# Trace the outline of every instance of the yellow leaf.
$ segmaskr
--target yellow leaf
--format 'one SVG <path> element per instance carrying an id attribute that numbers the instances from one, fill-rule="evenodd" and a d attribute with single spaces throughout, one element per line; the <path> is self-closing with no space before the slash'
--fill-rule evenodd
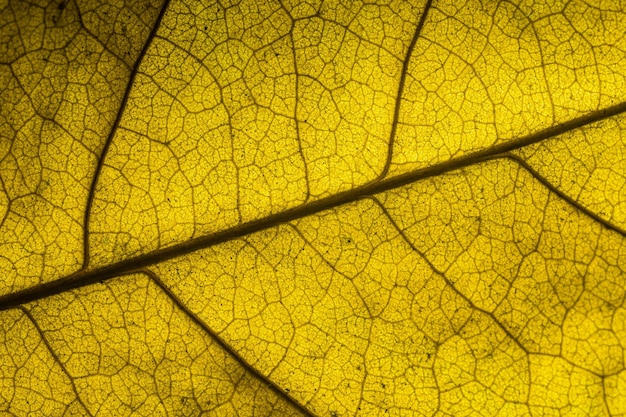
<path id="1" fill-rule="evenodd" d="M 55 416 L 251 415 L 366 416 L 626 416 L 626 8 L 617 2 L 521 2 L 398 0 L 372 2 L 140 0 L 133 2 L 49 1 L 35 4 L 0 0 L 0 414 Z"/>

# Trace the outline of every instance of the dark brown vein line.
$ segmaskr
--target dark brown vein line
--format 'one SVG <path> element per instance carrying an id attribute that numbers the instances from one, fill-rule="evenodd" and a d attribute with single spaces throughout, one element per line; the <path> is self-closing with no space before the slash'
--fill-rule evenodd
<path id="1" fill-rule="evenodd" d="M 580 203 L 557 188 L 527 163 L 527 162 L 517 155 L 511 154 L 507 154 L 499 156 L 494 156 L 492 159 L 508 158 L 518 164 L 549 190 L 570 205 L 602 225 L 607 229 L 614 231 L 624 237 L 626 237 L 626 230 L 601 217 L 597 214 L 591 211 Z"/>
<path id="2" fill-rule="evenodd" d="M 242 357 L 224 340 L 207 325 L 178 298 L 170 289 L 165 286 L 156 273 L 148 269 L 143 269 L 136 272 L 145 274 L 171 299 L 178 309 L 184 313 L 207 334 L 215 341 L 215 343 L 235 360 L 247 371 L 264 384 L 268 386 L 272 391 L 299 411 L 305 416 L 316 417 L 316 415 L 309 410 L 297 400 L 289 395 L 267 376 L 258 371 L 255 367 Z"/>
<path id="3" fill-rule="evenodd" d="M 387 174 L 391 165 L 393 153 L 393 148 L 396 135 L 403 92 L 405 87 L 406 79 L 408 72 L 409 63 L 416 44 L 420 36 L 426 21 L 427 17 L 432 5 L 432 0 L 428 0 L 425 6 L 410 44 L 408 45 L 406 56 L 403 62 L 396 96 L 394 112 L 391 128 L 387 157 L 384 168 L 374 182 L 382 180 Z"/>
<path id="4" fill-rule="evenodd" d="M 51 346 L 46 338 L 44 333 L 37 322 L 32 315 L 28 310 L 23 307 L 19 309 L 30 321 L 38 333 L 43 343 L 55 361 L 68 378 L 72 387 L 73 392 L 76 396 L 76 400 L 81 404 L 89 416 L 94 416 L 93 415 L 85 404 L 81 398 L 75 385 L 74 380 L 64 365 L 60 360 L 58 356 Z"/>
<path id="5" fill-rule="evenodd" d="M 302 135 L 300 129 L 300 124 L 301 122 L 298 118 L 300 98 L 300 79 L 301 75 L 299 73 L 297 61 L 295 43 L 293 39 L 293 22 L 292 24 L 292 28 L 289 35 L 292 47 L 294 71 L 295 77 L 295 95 L 296 99 L 294 105 L 294 117 L 296 137 L 298 143 L 299 153 L 303 164 L 306 187 L 306 194 L 303 203 L 308 203 L 311 197 L 310 188 L 310 179 L 309 170 L 302 144 Z"/>
<path id="6" fill-rule="evenodd" d="M 626 112 L 626 101 L 619 104 L 508 142 L 432 166 L 423 168 L 377 182 L 371 183 L 259 219 L 240 224 L 212 234 L 195 238 L 179 244 L 92 269 L 84 269 L 63 278 L 9 294 L 0 297 L 0 311 L 15 307 L 21 304 L 40 299 L 72 289 L 82 287 L 96 282 L 110 279 L 116 276 L 189 253 L 212 246 L 326 210 L 331 209 L 379 193 L 387 191 L 427 178 L 439 175 L 488 160 L 515 150 L 567 132 L 598 121 Z"/>
<path id="7" fill-rule="evenodd" d="M 601 378 L 602 384 L 601 382 L 602 392 L 601 398 L 603 399 L 604 409 L 603 411 L 605 415 L 611 415 L 611 409 L 608 402 L 608 398 L 606 385 L 607 383 L 606 378 L 607 377 L 603 375 Z"/>
<path id="8" fill-rule="evenodd" d="M 4 228 L 5 222 L 11 212 L 12 206 L 11 208 L 12 202 L 9 200 L 7 204 L 5 209 L 5 213 L 0 217 L 0 228 Z M 0 192 L 6 193 L 5 189 L 7 189 L 4 181 L 2 177 L 0 175 Z"/>
<path id="9" fill-rule="evenodd" d="M 152 42 L 155 38 L 161 22 L 164 15 L 169 6 L 170 0 L 165 0 L 163 5 L 154 23 L 151 31 L 131 71 L 129 79 L 119 108 L 97 164 L 92 182 L 89 188 L 85 210 L 83 227 L 84 231 L 83 236 L 83 269 L 88 267 L 90 254 L 89 249 L 89 226 L 91 209 L 95 195 L 95 190 L 102 171 L 107 154 L 125 111 L 130 93 L 134 85 L 141 64 Z"/>

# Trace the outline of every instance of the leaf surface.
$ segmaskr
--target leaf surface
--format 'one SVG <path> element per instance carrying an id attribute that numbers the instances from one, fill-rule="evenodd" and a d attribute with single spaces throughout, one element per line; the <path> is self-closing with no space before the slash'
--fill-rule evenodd
<path id="1" fill-rule="evenodd" d="M 452 416 L 626 415 L 626 157 L 626 9 L 617 2 L 592 5 L 583 2 L 401 1 L 382 2 L 148 1 L 99 3 L 82 0 L 33 4 L 14 1 L 0 4 L 0 332 L 0 410 L 8 415 L 386 415 Z"/>

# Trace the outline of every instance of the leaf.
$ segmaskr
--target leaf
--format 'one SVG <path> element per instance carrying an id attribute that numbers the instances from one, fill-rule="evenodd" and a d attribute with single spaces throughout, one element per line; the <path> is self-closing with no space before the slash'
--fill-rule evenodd
<path id="1" fill-rule="evenodd" d="M 0 2 L 0 335 L 0 410 L 8 415 L 422 415 L 426 416 L 465 415 L 626 415 L 626 239 L 626 9 L 616 1 L 595 5 L 582 2 L 396 1 L 374 3 L 301 1 L 200 2 L 196 1 L 68 2 Z"/>

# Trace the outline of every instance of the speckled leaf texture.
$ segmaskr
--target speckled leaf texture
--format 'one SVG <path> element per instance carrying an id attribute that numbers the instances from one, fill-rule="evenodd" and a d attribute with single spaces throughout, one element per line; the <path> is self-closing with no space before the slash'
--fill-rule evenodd
<path id="1" fill-rule="evenodd" d="M 0 415 L 5 416 L 582 416 L 626 416 L 626 5 L 623 1 L 543 0 L 342 0 L 0 0 Z"/>

